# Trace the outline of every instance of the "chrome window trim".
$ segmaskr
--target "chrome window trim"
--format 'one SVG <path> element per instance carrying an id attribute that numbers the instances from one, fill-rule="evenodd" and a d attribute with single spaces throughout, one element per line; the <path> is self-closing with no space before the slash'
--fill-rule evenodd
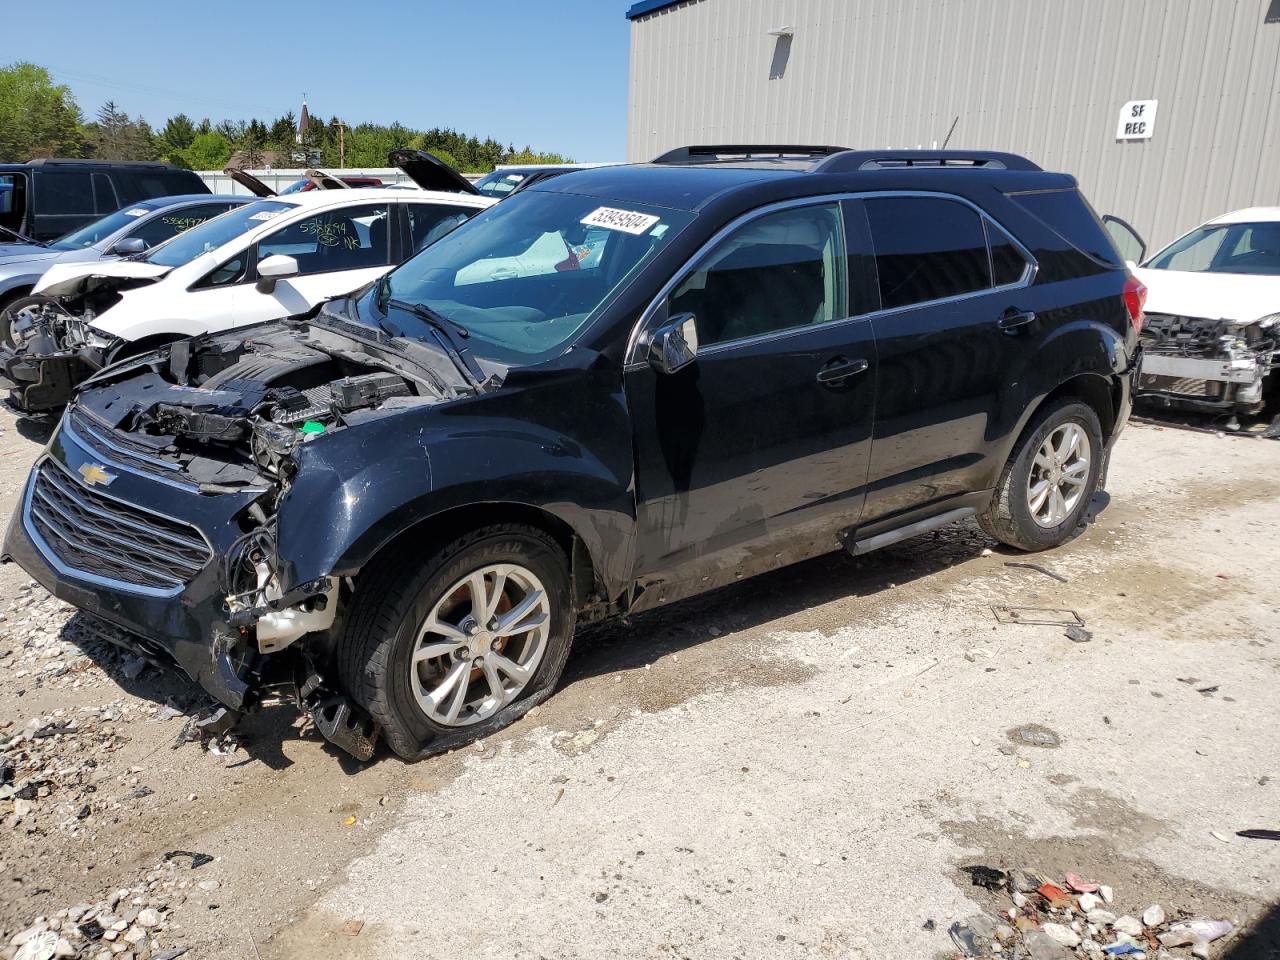
<path id="1" fill-rule="evenodd" d="M 732 341 L 721 342 L 698 352 L 700 356 L 711 356 L 726 350 L 790 336 L 822 327 L 866 321 L 880 317 L 933 306 L 957 302 L 991 294 L 1029 287 L 1039 270 L 1039 263 L 1015 234 L 975 203 L 962 196 L 938 191 L 892 190 L 835 193 L 794 198 L 765 205 L 741 214 L 710 237 L 660 289 L 633 326 L 628 338 L 623 367 L 625 373 L 647 365 L 639 343 L 655 315 L 672 291 L 712 249 L 738 228 L 759 218 L 781 210 L 849 201 L 896 197 L 917 197 L 956 201 L 974 210 L 984 222 L 989 221 L 1006 234 L 1027 262 L 1023 275 L 1017 282 L 893 308 L 852 315 L 820 324 L 806 324 Z M 984 237 L 989 253 L 990 245 L 984 228 Z"/>

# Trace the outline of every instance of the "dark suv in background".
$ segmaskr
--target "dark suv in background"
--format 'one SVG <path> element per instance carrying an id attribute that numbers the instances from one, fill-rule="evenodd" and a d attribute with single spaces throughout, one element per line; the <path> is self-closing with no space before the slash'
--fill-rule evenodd
<path id="1" fill-rule="evenodd" d="M 1078 532 L 1126 418 L 1144 290 L 1127 272 L 1073 179 L 1004 153 L 856 152 L 838 147 L 684 147 L 647 164 L 569 172 L 515 192 L 370 286 L 302 317 L 183 342 L 109 368 L 85 383 L 32 472 L 4 551 L 57 596 L 131 631 L 131 644 L 153 658 L 174 661 L 231 710 L 288 689 L 331 741 L 367 757 L 379 732 L 405 758 L 435 753 L 499 729 L 548 696 L 559 679 L 577 623 L 656 607 L 839 547 L 860 554 L 969 516 L 996 540 L 1029 551 L 1057 546 Z"/>
<path id="2" fill-rule="evenodd" d="M 207 187 L 195 173 L 165 163 L 50 159 L 42 159 L 23 164 L 0 164 L 0 228 L 39 241 L 53 240 L 129 203 L 161 196 L 210 193 Z M 0 240 L 13 239 L 0 232 Z"/>

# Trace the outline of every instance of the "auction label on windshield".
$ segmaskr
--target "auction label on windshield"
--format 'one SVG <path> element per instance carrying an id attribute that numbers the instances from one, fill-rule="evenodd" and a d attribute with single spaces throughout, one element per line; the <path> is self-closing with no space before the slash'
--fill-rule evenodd
<path id="1" fill-rule="evenodd" d="M 137 217 L 144 216 L 148 211 L 143 208 L 133 208 L 126 211 L 124 215 L 131 217 Z"/>
<path id="2" fill-rule="evenodd" d="M 600 207 L 581 220 L 581 224 L 623 232 L 637 236 L 645 233 L 659 220 L 659 216 L 624 210 L 605 207 Z"/>

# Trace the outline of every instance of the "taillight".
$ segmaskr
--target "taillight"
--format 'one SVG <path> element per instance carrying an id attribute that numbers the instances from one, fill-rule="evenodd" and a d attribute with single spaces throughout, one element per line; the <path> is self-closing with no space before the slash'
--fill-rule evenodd
<path id="1" fill-rule="evenodd" d="M 1126 281 L 1123 292 L 1123 298 L 1136 332 L 1141 332 L 1144 320 L 1143 309 L 1148 292 L 1148 288 L 1135 277 L 1129 276 Z"/>

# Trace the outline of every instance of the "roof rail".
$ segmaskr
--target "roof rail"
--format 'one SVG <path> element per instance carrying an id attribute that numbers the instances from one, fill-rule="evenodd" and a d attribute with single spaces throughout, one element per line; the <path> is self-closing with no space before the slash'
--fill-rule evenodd
<path id="1" fill-rule="evenodd" d="M 925 167 L 941 167 L 1020 171 L 1039 171 L 1043 169 L 1024 157 L 1010 153 L 985 151 L 899 150 L 870 151 L 862 150 L 850 150 L 831 155 L 817 163 L 811 172 L 818 173 L 843 173 L 868 170 Z"/>
<path id="2" fill-rule="evenodd" d="M 712 161 L 722 157 L 745 158 L 813 158 L 834 156 L 849 151 L 846 147 L 824 145 L 726 144 L 722 145 L 696 145 L 679 147 L 669 151 L 652 160 L 652 164 L 685 164 Z"/>

